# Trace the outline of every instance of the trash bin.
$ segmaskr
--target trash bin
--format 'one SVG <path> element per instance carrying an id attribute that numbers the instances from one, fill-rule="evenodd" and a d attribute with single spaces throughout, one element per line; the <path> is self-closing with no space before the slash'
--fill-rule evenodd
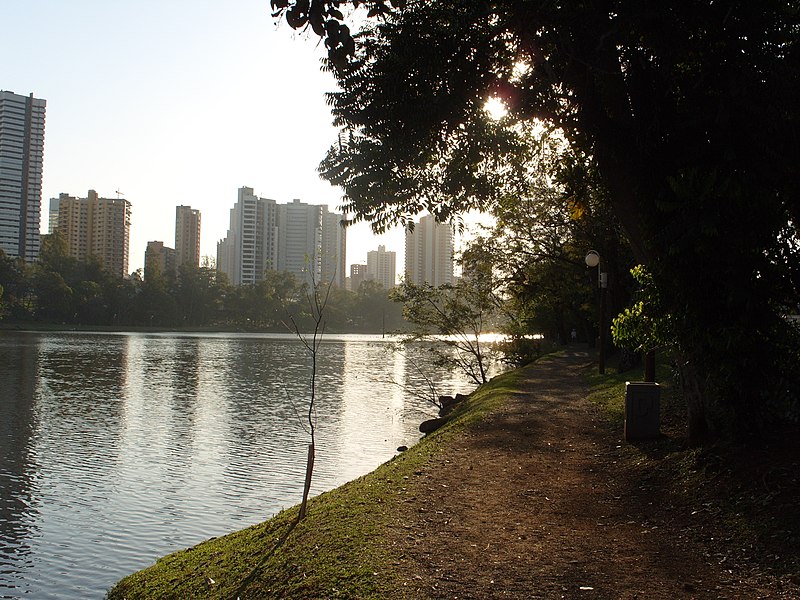
<path id="1" fill-rule="evenodd" d="M 657 438 L 660 434 L 660 387 L 658 383 L 642 382 L 626 382 L 624 432 L 625 441 Z"/>

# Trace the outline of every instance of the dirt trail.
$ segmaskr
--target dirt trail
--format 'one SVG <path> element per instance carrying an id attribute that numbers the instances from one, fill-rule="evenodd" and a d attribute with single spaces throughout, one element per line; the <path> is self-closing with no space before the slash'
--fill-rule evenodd
<path id="1" fill-rule="evenodd" d="M 587 353 L 571 352 L 566 356 L 548 358 L 526 369 L 526 392 L 515 397 L 476 428 L 462 436 L 409 484 L 405 515 L 396 527 L 394 543 L 403 557 L 398 567 L 404 575 L 403 597 L 466 599 L 504 598 L 527 599 L 544 598 L 617 599 L 738 598 L 782 597 L 733 573 L 706 550 L 708 540 L 698 540 L 692 528 L 693 518 L 686 509 L 674 507 L 623 459 L 622 434 L 604 420 L 586 399 L 587 389 L 581 373 L 591 363 Z"/>

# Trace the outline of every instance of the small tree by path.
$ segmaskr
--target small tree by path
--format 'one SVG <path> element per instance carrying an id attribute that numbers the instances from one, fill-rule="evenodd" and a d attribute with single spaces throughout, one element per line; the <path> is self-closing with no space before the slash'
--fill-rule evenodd
<path id="1" fill-rule="evenodd" d="M 317 359 L 325 328 L 325 322 L 324 315 L 332 285 L 326 285 L 323 290 L 312 277 L 312 285 L 306 296 L 313 325 L 313 329 L 311 335 L 302 333 L 293 315 L 289 316 L 293 331 L 306 349 L 311 361 L 310 396 L 305 416 L 307 428 L 310 438 L 308 446 L 306 468 L 302 500 L 298 517 L 298 522 L 305 518 L 307 510 L 307 504 L 314 468 L 316 441 L 316 399 Z"/>
<path id="2" fill-rule="evenodd" d="M 308 500 L 314 470 L 316 443 L 316 407 L 317 359 L 325 328 L 325 311 L 332 286 L 329 284 L 323 287 L 318 284 L 312 272 L 312 287 L 305 293 L 313 326 L 310 334 L 303 333 L 293 314 L 288 315 L 288 328 L 293 331 L 306 350 L 311 359 L 310 394 L 304 422 L 310 438 L 307 450 L 307 458 L 302 499 L 297 517 L 269 551 L 261 559 L 245 578 L 243 578 L 234 597 L 239 598 L 261 571 L 273 554 L 284 544 L 298 524 L 306 517 Z"/>
<path id="3" fill-rule="evenodd" d="M 687 408 L 687 434 L 689 443 L 694 446 L 700 445 L 708 434 L 708 426 L 705 402 L 698 383 L 699 377 L 694 364 L 687 358 L 683 357 L 683 350 L 677 342 L 680 338 L 675 331 L 679 326 L 674 316 L 666 310 L 662 297 L 654 283 L 652 275 L 644 266 L 638 265 L 630 271 L 641 287 L 634 303 L 613 319 L 611 329 L 614 342 L 619 346 L 642 352 L 645 356 L 645 381 L 654 381 L 655 362 L 654 355 L 657 349 L 671 348 L 678 358 L 676 366 L 680 377 Z"/>

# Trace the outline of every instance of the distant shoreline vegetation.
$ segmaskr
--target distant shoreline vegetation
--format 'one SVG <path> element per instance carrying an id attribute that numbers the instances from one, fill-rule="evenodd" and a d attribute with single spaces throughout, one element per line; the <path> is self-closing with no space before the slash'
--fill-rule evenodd
<path id="1" fill-rule="evenodd" d="M 289 315 L 302 330 L 311 325 L 305 286 L 290 273 L 267 271 L 262 281 L 250 285 L 232 286 L 221 272 L 210 266 L 181 266 L 176 274 L 162 274 L 156 269 L 149 269 L 145 277 L 139 270 L 125 280 L 109 274 L 95 260 L 79 261 L 68 256 L 58 236 L 43 238 L 39 261 L 31 264 L 9 257 L 0 250 L 0 326 L 4 329 L 62 329 L 118 331 L 128 330 L 167 331 L 287 332 Z M 402 314 L 402 306 L 389 298 L 389 291 L 373 281 L 364 281 L 356 292 L 332 287 L 325 316 L 326 331 L 342 333 L 380 333 L 405 329 L 407 325 Z"/>

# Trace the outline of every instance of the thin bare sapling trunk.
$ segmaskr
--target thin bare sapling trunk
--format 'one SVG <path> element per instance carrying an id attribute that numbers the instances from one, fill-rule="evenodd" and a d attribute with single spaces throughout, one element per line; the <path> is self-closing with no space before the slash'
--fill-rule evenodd
<path id="1" fill-rule="evenodd" d="M 301 332 L 299 327 L 294 318 L 290 317 L 295 334 L 304 346 L 311 359 L 310 397 L 305 417 L 310 439 L 308 447 L 306 468 L 303 493 L 298 522 L 305 518 L 307 510 L 307 503 L 312 480 L 315 459 L 316 407 L 316 396 L 317 359 L 325 328 L 324 312 L 330 295 L 331 285 L 327 286 L 323 295 L 320 288 L 312 276 L 312 290 L 306 295 L 314 325 L 313 331 L 310 336 Z"/>

